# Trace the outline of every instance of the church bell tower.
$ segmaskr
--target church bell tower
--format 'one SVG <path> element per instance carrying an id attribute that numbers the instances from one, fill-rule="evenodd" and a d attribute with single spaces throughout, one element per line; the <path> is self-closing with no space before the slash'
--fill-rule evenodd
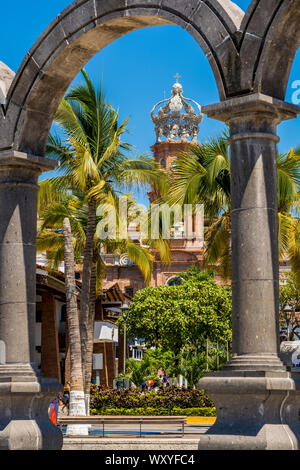
<path id="1" fill-rule="evenodd" d="M 151 119 L 155 125 L 156 143 L 151 147 L 155 161 L 159 162 L 167 171 L 171 171 L 173 162 L 176 160 L 178 153 L 184 152 L 188 151 L 188 144 L 198 144 L 197 138 L 199 131 L 199 125 L 204 117 L 201 111 L 201 106 L 193 100 L 183 97 L 183 87 L 179 82 L 180 74 L 175 74 L 176 82 L 173 86 L 171 91 L 172 95 L 170 98 L 161 101 L 155 105 L 151 112 Z M 151 197 L 155 197 L 154 193 L 150 198 L 150 202 L 152 202 Z"/>
<path id="2" fill-rule="evenodd" d="M 190 144 L 198 144 L 199 126 L 203 118 L 201 111 L 201 107 L 196 101 L 183 97 L 183 88 L 179 81 L 180 75 L 175 74 L 176 81 L 173 85 L 170 98 L 162 100 L 154 106 L 151 112 L 151 118 L 155 126 L 156 142 L 151 148 L 155 161 L 159 163 L 166 171 L 171 172 L 173 164 L 180 153 L 188 152 Z M 164 272 L 165 268 L 160 268 L 156 265 L 159 272 L 154 285 L 163 285 L 168 282 L 168 279 L 172 279 L 171 274 L 175 275 L 179 272 L 185 271 L 192 265 L 197 265 L 201 266 L 201 261 L 203 257 L 203 247 L 204 233 L 203 220 L 200 227 L 196 226 L 195 217 L 192 221 L 192 231 L 201 236 L 191 239 L 186 237 L 183 229 L 183 225 L 172 227 L 170 244 L 172 259 L 172 265 L 168 272 Z M 155 202 L 160 196 L 154 188 L 148 195 L 151 203 Z"/>

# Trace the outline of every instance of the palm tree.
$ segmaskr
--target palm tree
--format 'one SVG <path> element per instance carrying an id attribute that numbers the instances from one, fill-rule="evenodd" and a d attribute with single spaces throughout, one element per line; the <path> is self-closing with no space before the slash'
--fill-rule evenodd
<path id="1" fill-rule="evenodd" d="M 184 351 L 182 355 L 181 367 L 182 367 L 181 373 L 185 378 L 189 388 L 196 388 L 199 381 L 206 371 L 207 361 L 205 352 L 201 352 L 197 354 L 193 351 Z"/>
<path id="2" fill-rule="evenodd" d="M 127 360 L 127 374 L 130 379 L 136 387 L 140 388 L 145 381 L 145 378 L 150 366 L 150 363 L 146 356 L 145 356 L 142 361 L 137 361 L 133 359 L 132 358 Z"/>
<path id="3" fill-rule="evenodd" d="M 70 349 L 70 360 L 71 364 L 70 369 L 70 407 L 69 411 L 70 415 L 83 416 L 86 414 L 84 395 L 84 386 L 82 370 L 80 343 L 80 339 L 79 320 L 77 308 L 77 304 L 76 285 L 74 267 L 74 252 L 73 248 L 71 228 L 69 219 L 66 216 L 63 221 L 64 256 L 65 264 L 65 277 L 68 288 L 66 297 L 67 303 L 67 314 Z M 73 427 L 69 425 L 67 428 L 67 434 L 80 433 L 88 436 L 88 430 L 85 426 L 78 428 L 78 426 Z"/>
<path id="4" fill-rule="evenodd" d="M 230 188 L 230 163 L 228 139 L 227 133 L 219 137 L 196 146 L 191 145 L 188 153 L 181 154 L 174 165 L 170 183 L 169 194 L 167 198 L 169 204 L 204 204 L 204 215 L 208 218 L 209 226 L 205 233 L 206 244 L 204 260 L 207 267 L 219 265 L 220 273 L 225 279 L 230 277 L 231 273 L 230 261 L 231 257 L 231 211 Z M 300 222 L 295 216 L 299 211 L 300 179 L 300 149 L 296 151 L 291 150 L 288 154 L 277 154 L 278 193 L 279 247 L 279 256 L 281 260 L 287 256 L 300 283 L 300 250 L 299 246 Z"/>
<path id="5" fill-rule="evenodd" d="M 133 159 L 126 157 L 124 153 L 132 147 L 120 139 L 127 130 L 127 119 L 120 125 L 118 119 L 118 112 L 107 103 L 103 95 L 102 86 L 97 90 L 84 70 L 81 71 L 85 82 L 75 86 L 66 94 L 55 115 L 55 122 L 63 132 L 64 140 L 57 136 L 50 135 L 47 148 L 47 157 L 58 159 L 60 166 L 60 175 L 44 181 L 40 184 L 40 208 L 47 206 L 49 202 L 64 200 L 70 191 L 76 191 L 84 194 L 87 211 L 87 220 L 83 253 L 83 264 L 80 323 L 82 362 L 83 368 L 90 367 L 86 359 L 90 325 L 92 315 L 90 302 L 94 248 L 94 241 L 96 229 L 96 207 L 105 198 L 117 199 L 116 188 L 127 188 L 134 185 L 144 185 L 151 181 L 152 185 L 159 189 L 163 184 L 163 171 L 151 158 L 144 156 Z M 85 389 L 89 388 L 89 384 L 85 384 Z M 84 378 L 88 375 L 84 372 Z"/>
<path id="6" fill-rule="evenodd" d="M 292 148 L 288 154 L 277 154 L 277 161 L 278 185 L 278 212 L 279 234 L 279 257 L 281 261 L 288 257 L 295 276 L 295 281 L 300 289 L 300 209 L 300 149 L 293 151 Z"/>
<path id="7" fill-rule="evenodd" d="M 67 220 L 70 227 L 70 231 L 73 243 L 74 260 L 81 263 L 81 256 L 85 243 L 88 219 L 88 209 L 83 195 L 74 194 L 67 197 L 65 201 L 53 204 L 47 208 L 40 212 L 40 227 L 37 240 L 37 252 L 46 252 L 48 261 L 48 269 L 53 270 L 57 270 L 62 261 L 67 259 L 65 257 L 66 249 L 66 240 L 64 234 L 61 230 Z M 89 392 L 91 380 L 94 330 L 94 319 L 96 298 L 101 294 L 101 282 L 105 274 L 106 267 L 102 259 L 101 253 L 106 252 L 122 255 L 127 254 L 130 260 L 138 266 L 144 277 L 146 285 L 150 282 L 153 264 L 153 258 L 149 251 L 138 243 L 130 240 L 110 239 L 102 240 L 97 237 L 97 229 L 94 239 L 91 284 L 91 289 L 89 299 L 90 304 L 89 309 L 90 313 L 87 328 L 88 337 L 86 343 L 85 367 L 83 367 L 84 379 L 84 390 L 87 404 L 89 400 Z M 68 292 L 70 288 L 68 277 L 66 275 L 66 287 Z M 96 219 L 96 226 L 98 221 L 98 216 Z M 82 360 L 80 356 L 80 364 Z"/>

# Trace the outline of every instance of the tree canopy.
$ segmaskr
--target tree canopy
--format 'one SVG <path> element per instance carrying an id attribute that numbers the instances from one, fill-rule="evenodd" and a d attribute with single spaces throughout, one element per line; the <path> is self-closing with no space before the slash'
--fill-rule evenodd
<path id="1" fill-rule="evenodd" d="M 296 312 L 300 310 L 300 292 L 297 285 L 296 280 L 296 275 L 290 272 L 288 276 L 287 276 L 284 284 L 280 285 L 280 293 L 279 297 L 280 307 L 280 320 L 281 326 L 286 332 L 286 341 L 293 340 L 295 334 L 300 339 L 300 321 L 299 316 Z"/>
<path id="2" fill-rule="evenodd" d="M 200 280 L 192 276 L 189 280 L 184 281 L 182 285 L 174 286 L 150 287 L 137 292 L 131 304 L 127 321 L 127 329 L 129 337 L 143 337 L 148 347 L 160 347 L 166 351 L 171 351 L 177 356 L 183 347 L 203 343 L 208 338 L 213 342 L 222 342 L 231 341 L 231 290 L 226 287 L 217 285 L 213 280 Z"/>

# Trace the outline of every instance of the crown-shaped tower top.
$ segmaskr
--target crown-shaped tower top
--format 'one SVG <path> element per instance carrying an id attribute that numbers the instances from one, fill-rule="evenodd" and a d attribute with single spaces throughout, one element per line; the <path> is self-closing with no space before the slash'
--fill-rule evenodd
<path id="1" fill-rule="evenodd" d="M 200 105 L 192 99 L 183 98 L 183 88 L 178 80 L 180 76 L 177 74 L 175 75 L 176 81 L 172 88 L 172 96 L 168 99 L 161 101 L 155 105 L 151 112 L 151 118 L 155 125 L 156 139 L 157 137 L 156 143 L 161 143 L 164 135 L 166 142 L 188 142 L 197 143 L 197 138 L 199 131 L 199 125 L 203 118 Z M 156 116 L 154 113 L 157 108 L 159 108 Z M 161 107 L 160 107 L 163 103 L 168 103 Z M 190 104 L 193 103 L 194 107 Z"/>

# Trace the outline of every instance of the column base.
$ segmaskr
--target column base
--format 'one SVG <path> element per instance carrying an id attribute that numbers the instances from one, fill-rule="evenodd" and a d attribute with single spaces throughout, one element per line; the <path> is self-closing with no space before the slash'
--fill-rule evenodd
<path id="1" fill-rule="evenodd" d="M 210 435 L 206 434 L 201 436 L 198 447 L 198 450 L 274 450 L 298 450 L 299 448 L 294 436 L 290 436 L 290 430 L 288 426 L 276 425 L 269 425 L 265 424 L 261 429 L 259 433 L 255 436 L 251 436 L 243 434 L 220 434 Z"/>
<path id="2" fill-rule="evenodd" d="M 30 364 L 8 364 L 0 366 L 0 450 L 61 450 L 63 442 L 62 434 L 59 428 L 54 425 L 49 418 L 48 413 L 48 408 L 51 402 L 62 388 L 62 385 L 58 383 L 56 379 L 48 379 L 37 375 Z"/>
<path id="3" fill-rule="evenodd" d="M 222 370 L 222 372 L 209 373 L 199 381 L 199 387 L 204 389 L 207 394 L 215 404 L 217 411 L 217 421 L 199 441 L 199 450 L 298 450 L 300 442 L 300 427 L 293 425 L 295 411 L 299 400 L 296 396 L 296 386 L 295 381 L 287 371 L 260 371 Z"/>
<path id="4" fill-rule="evenodd" d="M 271 371 L 286 372 L 286 367 L 280 359 L 278 355 L 274 353 L 259 353 L 255 354 L 251 354 L 235 355 L 224 367 L 221 371 L 266 371 L 264 372 Z"/>

